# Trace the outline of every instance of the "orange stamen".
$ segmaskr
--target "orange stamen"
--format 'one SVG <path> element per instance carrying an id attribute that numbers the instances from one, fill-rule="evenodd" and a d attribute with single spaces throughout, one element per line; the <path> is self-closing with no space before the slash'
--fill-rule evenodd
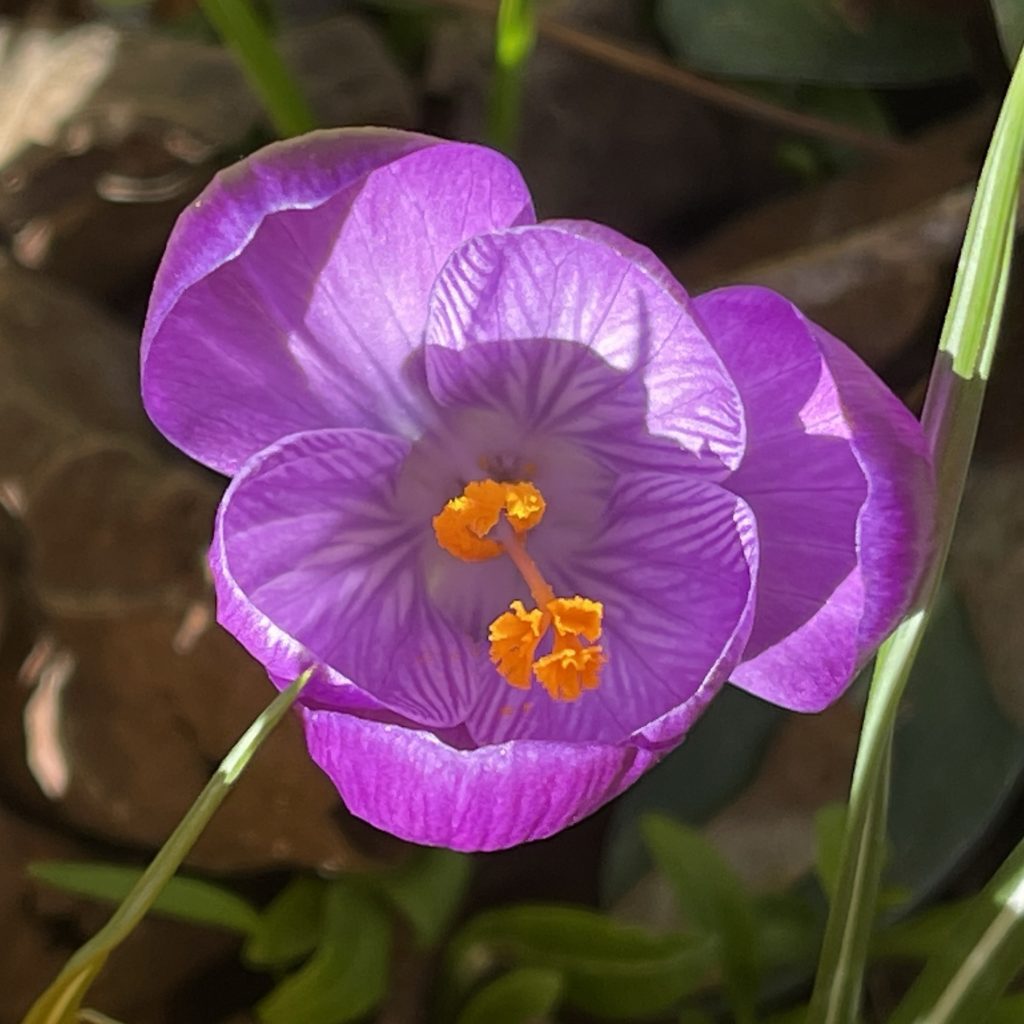
<path id="1" fill-rule="evenodd" d="M 537 679 L 554 700 L 576 700 L 583 691 L 597 688 L 599 670 L 605 659 L 600 646 L 584 647 L 573 638 L 567 641 L 557 640 L 553 652 L 535 661 L 533 671 Z"/>
<path id="2" fill-rule="evenodd" d="M 521 602 L 515 600 L 510 606 L 510 611 L 498 616 L 489 626 L 489 639 L 491 643 L 491 657 L 500 673 L 516 688 L 530 689 L 531 667 L 538 642 L 543 634 L 542 614 L 537 608 L 527 611 Z"/>
<path id="3" fill-rule="evenodd" d="M 542 494 L 529 482 L 506 483 L 487 479 L 469 483 L 461 495 L 450 500 L 432 521 L 438 544 L 455 557 L 468 561 L 483 561 L 505 553 L 511 560 L 528 586 L 537 607 L 529 610 L 518 600 L 489 625 L 490 657 L 500 674 L 514 687 L 528 689 L 534 676 L 554 700 L 576 700 L 584 690 L 597 688 L 600 666 L 607 660 L 600 646 L 591 646 L 601 637 L 603 604 L 581 596 L 558 598 L 526 549 L 525 535 L 540 522 L 546 507 Z M 547 630 L 553 626 L 552 652 L 536 659 L 536 649 Z"/>

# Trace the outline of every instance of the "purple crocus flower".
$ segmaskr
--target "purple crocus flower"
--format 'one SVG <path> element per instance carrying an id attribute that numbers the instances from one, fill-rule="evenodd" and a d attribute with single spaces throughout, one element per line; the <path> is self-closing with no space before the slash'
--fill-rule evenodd
<path id="1" fill-rule="evenodd" d="M 221 173 L 179 220 L 155 282 L 142 349 L 143 394 L 150 417 L 176 447 L 233 478 L 219 510 L 211 555 L 220 621 L 282 686 L 313 664 L 317 668 L 301 699 L 308 748 L 354 813 L 404 838 L 466 850 L 495 849 L 550 835 L 596 810 L 674 748 L 726 680 L 783 707 L 814 712 L 833 702 L 908 607 L 929 546 L 933 505 L 931 473 L 919 424 L 856 356 L 776 293 L 736 286 L 691 299 L 651 252 L 605 227 L 580 221 L 535 221 L 527 189 L 513 164 L 488 149 L 389 130 L 339 130 L 273 145 Z"/>

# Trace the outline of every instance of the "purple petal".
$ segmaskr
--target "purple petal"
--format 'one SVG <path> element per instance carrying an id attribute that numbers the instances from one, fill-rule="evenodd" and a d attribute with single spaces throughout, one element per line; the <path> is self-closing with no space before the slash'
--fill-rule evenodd
<path id="1" fill-rule="evenodd" d="M 459 351 L 478 343 L 541 339 L 575 342 L 591 348 L 627 381 L 640 376 L 647 391 L 647 426 L 653 434 L 670 438 L 696 458 L 717 467 L 738 465 L 745 440 L 739 395 L 715 351 L 693 319 L 684 296 L 632 260 L 630 250 L 608 245 L 609 229 L 594 238 L 567 231 L 564 224 L 543 224 L 475 237 L 456 250 L 439 275 L 431 300 L 426 336 L 428 344 L 426 367 L 428 384 L 435 397 L 446 405 L 476 397 L 481 379 L 468 361 L 445 357 L 444 349 Z M 552 390 L 551 381 L 538 380 L 535 385 L 546 392 Z"/>
<path id="2" fill-rule="evenodd" d="M 753 584 L 757 560 L 755 523 L 746 503 L 717 485 L 670 474 L 635 472 L 619 479 L 612 490 L 600 532 L 592 538 L 590 547 L 558 562 L 558 550 L 536 545 L 534 556 L 560 596 L 578 594 L 604 603 L 604 632 L 601 642 L 608 659 L 601 671 L 600 685 L 569 704 L 551 701 L 538 685 L 526 693 L 507 686 L 486 692 L 466 723 L 478 744 L 525 738 L 620 743 L 701 694 L 700 707 L 721 686 L 738 661 L 748 637 L 754 614 Z M 691 712 L 684 722 L 673 720 L 674 736 L 667 727 L 656 729 L 649 741 L 661 744 L 677 739 L 695 716 Z"/>
<path id="3" fill-rule="evenodd" d="M 680 304 L 688 304 L 690 298 L 684 287 L 651 249 L 607 226 L 596 222 L 568 219 L 551 219 L 543 221 L 544 226 L 556 229 L 570 235 L 598 242 L 610 248 L 629 261 L 637 265 L 664 290 L 675 297 Z"/>
<path id="4" fill-rule="evenodd" d="M 467 851 L 497 850 L 548 836 L 583 819 L 626 788 L 655 762 L 658 755 L 628 746 L 580 745 L 523 741 L 462 751 L 449 746 L 430 733 L 320 710 L 304 710 L 306 736 L 311 756 L 333 781 L 351 812 L 380 828 L 413 842 Z"/>
<path id="5" fill-rule="evenodd" d="M 570 448 L 618 473 L 639 469 L 666 469 L 672 467 L 692 470 L 694 462 L 669 439 L 652 437 L 646 423 L 647 397 L 640 376 L 612 368 L 591 349 L 578 343 L 530 338 L 473 345 L 461 350 L 433 347 L 426 353 L 437 379 L 458 380 L 458 406 L 448 406 L 448 420 L 465 414 L 461 410 L 487 410 L 497 426 L 487 439 L 493 451 L 516 451 L 518 464 L 532 467 L 528 474 L 547 496 L 551 482 L 545 468 L 559 452 Z"/>
<path id="6" fill-rule="evenodd" d="M 386 709 L 426 726 L 445 727 L 460 723 L 484 680 L 494 673 L 484 650 L 447 624 L 427 599 L 422 564 L 423 531 L 398 513 L 394 504 L 395 481 L 410 447 L 403 439 L 357 430 L 330 430 L 294 435 L 265 450 L 247 463 L 233 481 L 220 507 L 211 559 L 218 596 L 218 619 L 280 681 L 291 679 L 312 663 L 323 666 L 304 694 L 304 701 L 332 707 Z"/>
<path id="7" fill-rule="evenodd" d="M 482 148 L 384 129 L 341 129 L 273 145 L 221 173 L 178 222 L 156 280 L 143 340 L 143 392 L 149 415 L 174 444 L 214 468 L 231 474 L 253 453 L 286 434 L 325 427 L 362 427 L 381 430 L 409 429 L 419 414 L 399 376 L 404 359 L 421 341 L 428 294 L 438 271 L 455 247 L 477 232 L 533 221 L 528 193 L 516 168 L 501 155 Z"/>
<path id="8" fill-rule="evenodd" d="M 726 484 L 749 502 L 757 520 L 761 553 L 757 614 L 744 661 L 731 678 L 737 685 L 786 708 L 817 711 L 834 701 L 909 605 L 930 538 L 931 473 L 919 424 L 868 368 L 841 344 L 822 335 L 783 297 L 761 288 L 735 286 L 696 298 L 695 309 L 743 394 L 747 424 L 747 450 L 743 463 Z"/>

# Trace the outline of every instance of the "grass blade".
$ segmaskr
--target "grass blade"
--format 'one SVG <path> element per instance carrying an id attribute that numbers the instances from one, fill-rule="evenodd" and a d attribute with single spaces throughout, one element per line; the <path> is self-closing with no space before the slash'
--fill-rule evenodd
<path id="1" fill-rule="evenodd" d="M 267 707 L 233 747 L 190 809 L 105 926 L 71 957 L 57 978 L 35 1003 L 23 1020 L 23 1024 L 73 1024 L 82 1001 L 92 981 L 102 968 L 108 956 L 132 931 L 142 919 L 190 850 L 215 812 L 258 748 L 287 712 L 308 680 L 312 670 L 308 670 L 296 680 Z"/>
<path id="2" fill-rule="evenodd" d="M 171 879 L 154 901 L 151 911 L 186 922 L 217 927 L 245 935 L 253 931 L 259 919 L 256 909 L 247 901 L 229 889 L 196 878 L 176 877 Z M 28 872 L 31 877 L 66 892 L 107 903 L 118 903 L 127 896 L 140 879 L 144 869 L 104 863 L 61 861 L 46 861 L 29 864 Z"/>
<path id="3" fill-rule="evenodd" d="M 989 1020 L 1000 996 L 1024 964 L 1024 844 L 1022 840 L 980 896 L 971 899 L 969 907 L 938 952 L 929 960 L 921 974 L 890 1020 L 890 1024 L 946 1024 Z"/>
<path id="4" fill-rule="evenodd" d="M 488 115 L 488 139 L 491 144 L 507 153 L 512 153 L 515 148 L 519 125 L 523 74 L 526 62 L 534 46 L 536 34 L 533 0 L 501 0 L 495 28 L 495 49 Z"/>
<path id="5" fill-rule="evenodd" d="M 831 906 L 808 1019 L 825 1024 L 853 1024 L 858 1019 L 865 962 L 874 919 L 885 848 L 885 826 L 893 729 L 898 706 L 938 591 L 965 482 L 1003 310 L 1015 227 L 1017 196 L 1024 132 L 1024 63 L 1019 63 L 1007 94 L 979 182 L 927 396 L 923 420 L 936 467 L 939 515 L 936 555 L 923 584 L 917 606 L 880 649 L 868 699 L 853 778 L 835 901 Z"/>
<path id="6" fill-rule="evenodd" d="M 278 137 L 284 138 L 305 133 L 317 127 L 315 118 L 301 90 L 281 57 L 269 32 L 248 0 L 199 0 L 202 11 L 226 46 L 234 53 L 251 85 L 261 99 Z"/>

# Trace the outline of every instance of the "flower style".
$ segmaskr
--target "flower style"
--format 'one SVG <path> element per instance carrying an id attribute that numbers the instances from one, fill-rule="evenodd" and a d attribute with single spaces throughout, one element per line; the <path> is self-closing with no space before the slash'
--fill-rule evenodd
<path id="1" fill-rule="evenodd" d="M 300 701 L 309 750 L 356 815 L 409 840 L 467 850 L 494 849 L 549 835 L 584 817 L 627 787 L 676 744 L 726 681 L 788 708 L 814 712 L 833 702 L 909 605 L 931 541 L 932 472 L 918 423 L 858 358 L 776 293 L 734 286 L 691 299 L 651 252 L 605 227 L 581 221 L 535 221 L 527 189 L 513 164 L 489 149 L 390 130 L 359 129 L 318 133 L 269 147 L 220 174 L 178 221 L 156 280 L 143 339 L 141 383 L 153 423 L 180 449 L 232 479 L 218 513 L 211 556 L 220 620 L 282 686 L 312 664 L 317 668 Z"/>

